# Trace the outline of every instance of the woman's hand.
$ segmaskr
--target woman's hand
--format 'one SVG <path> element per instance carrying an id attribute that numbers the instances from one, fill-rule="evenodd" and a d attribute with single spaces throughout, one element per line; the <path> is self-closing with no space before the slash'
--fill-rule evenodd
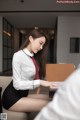
<path id="1" fill-rule="evenodd" d="M 59 88 L 59 85 L 56 83 L 52 83 L 50 87 L 50 89 L 55 89 Z"/>
<path id="2" fill-rule="evenodd" d="M 50 87 L 50 85 L 51 85 L 49 81 L 41 80 L 40 81 L 40 85 L 46 87 Z"/>
<path id="3" fill-rule="evenodd" d="M 59 84 L 58 84 L 54 82 L 55 83 L 51 82 L 42 80 L 40 82 L 41 86 L 48 87 L 52 88 L 50 89 L 55 89 L 59 87 Z"/>
<path id="4" fill-rule="evenodd" d="M 51 89 L 55 89 L 59 88 L 62 84 L 64 82 L 51 82 L 50 90 Z"/>

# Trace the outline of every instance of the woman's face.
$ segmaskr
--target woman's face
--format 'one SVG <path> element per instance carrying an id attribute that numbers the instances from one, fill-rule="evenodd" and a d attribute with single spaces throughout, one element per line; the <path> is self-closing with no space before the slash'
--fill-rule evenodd
<path id="1" fill-rule="evenodd" d="M 32 35 L 31 37 L 30 35 L 31 38 L 29 39 L 30 41 L 31 52 L 35 53 L 35 54 L 39 51 L 43 49 L 43 47 L 46 41 L 45 37 L 43 36 L 39 38 L 33 39 Z"/>

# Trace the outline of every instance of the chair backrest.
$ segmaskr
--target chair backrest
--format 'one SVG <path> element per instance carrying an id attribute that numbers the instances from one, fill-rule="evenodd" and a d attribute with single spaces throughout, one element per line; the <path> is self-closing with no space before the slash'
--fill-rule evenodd
<path id="1" fill-rule="evenodd" d="M 3 93 L 3 92 L 8 85 L 11 81 L 12 80 L 12 76 L 0 76 L 0 87 L 2 87 L 2 95 Z"/>
<path id="2" fill-rule="evenodd" d="M 74 65 L 75 64 L 46 64 L 46 79 L 49 81 L 54 81 L 52 82 L 57 81 L 63 81 L 76 69 Z"/>

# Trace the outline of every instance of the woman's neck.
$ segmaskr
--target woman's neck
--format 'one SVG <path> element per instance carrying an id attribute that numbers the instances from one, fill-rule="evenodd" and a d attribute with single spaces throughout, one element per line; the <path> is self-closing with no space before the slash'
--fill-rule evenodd
<path id="1" fill-rule="evenodd" d="M 26 48 L 28 49 L 31 54 L 32 52 L 32 51 L 30 46 L 29 44 Z"/>

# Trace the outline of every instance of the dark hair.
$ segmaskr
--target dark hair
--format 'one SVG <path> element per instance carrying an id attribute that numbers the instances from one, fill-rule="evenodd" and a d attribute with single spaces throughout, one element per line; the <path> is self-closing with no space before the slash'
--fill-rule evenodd
<path id="1" fill-rule="evenodd" d="M 34 56 L 37 61 L 39 65 L 39 71 L 40 79 L 43 79 L 45 76 L 46 71 L 45 70 L 46 65 L 47 51 L 48 38 L 46 34 L 40 29 L 33 29 L 27 36 L 26 40 L 25 41 L 22 45 L 20 49 L 21 50 L 28 46 L 28 45 L 30 41 L 29 40 L 29 36 L 32 36 L 33 38 L 34 39 L 39 38 L 43 36 L 46 38 L 46 41 L 44 45 L 42 50 L 41 50 L 36 54 L 34 54 Z"/>

